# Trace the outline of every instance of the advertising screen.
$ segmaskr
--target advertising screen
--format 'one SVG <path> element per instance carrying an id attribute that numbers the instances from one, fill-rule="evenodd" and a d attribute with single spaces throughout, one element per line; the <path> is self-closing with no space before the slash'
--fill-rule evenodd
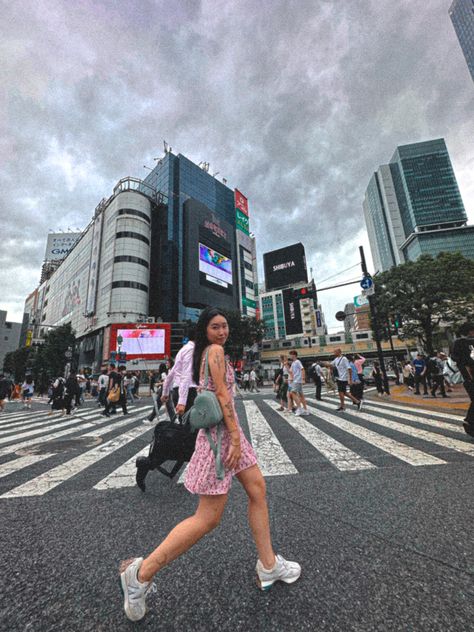
<path id="1" fill-rule="evenodd" d="M 303 333 L 303 326 L 299 299 L 295 297 L 293 290 L 289 289 L 282 291 L 283 299 L 286 335 L 294 335 Z"/>
<path id="2" fill-rule="evenodd" d="M 304 247 L 301 243 L 297 243 L 290 246 L 273 251 L 264 254 L 264 270 L 265 274 L 266 290 L 269 291 L 282 288 L 286 286 L 301 282 L 306 283 L 308 282 L 305 253 Z"/>
<path id="3" fill-rule="evenodd" d="M 127 361 L 138 358 L 142 358 L 148 360 L 169 358 L 170 352 L 170 346 L 171 326 L 167 324 L 141 323 L 128 323 L 126 324 L 112 324 L 110 328 L 110 338 L 108 346 L 109 351 L 119 352 L 119 351 L 127 353 Z"/>
<path id="4" fill-rule="evenodd" d="M 206 280 L 225 287 L 232 285 L 232 260 L 203 244 L 199 243 L 199 271 L 206 275 Z"/>
<path id="5" fill-rule="evenodd" d="M 165 330 L 161 329 L 117 329 L 117 337 L 122 336 L 121 351 L 131 355 L 139 355 L 143 356 L 148 355 L 161 354 L 165 354 Z"/>

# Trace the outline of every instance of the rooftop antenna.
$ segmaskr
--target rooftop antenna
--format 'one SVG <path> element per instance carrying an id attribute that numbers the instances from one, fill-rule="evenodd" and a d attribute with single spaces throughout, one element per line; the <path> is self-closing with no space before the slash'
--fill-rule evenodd
<path id="1" fill-rule="evenodd" d="M 227 184 L 227 179 L 226 178 L 222 178 L 223 183 L 226 184 Z"/>
<path id="2" fill-rule="evenodd" d="M 215 172 L 213 175 L 213 177 L 215 177 L 221 172 Z"/>
<path id="3" fill-rule="evenodd" d="M 167 140 L 163 140 L 164 148 L 164 152 L 167 153 L 168 153 L 169 149 L 169 146 L 167 142 L 165 141 Z"/>

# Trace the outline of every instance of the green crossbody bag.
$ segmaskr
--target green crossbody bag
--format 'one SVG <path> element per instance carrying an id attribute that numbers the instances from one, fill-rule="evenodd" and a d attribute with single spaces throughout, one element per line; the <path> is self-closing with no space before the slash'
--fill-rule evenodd
<path id="1" fill-rule="evenodd" d="M 203 390 L 197 396 L 193 405 L 183 419 L 183 421 L 188 422 L 193 430 L 204 429 L 207 438 L 212 451 L 215 457 L 217 480 L 223 480 L 225 474 L 221 456 L 222 438 L 224 422 L 222 410 L 217 397 L 214 392 L 207 390 Z M 207 389 L 209 379 L 208 350 L 205 357 L 204 374 L 204 389 Z M 215 443 L 210 430 L 212 427 L 216 427 L 217 433 L 217 440 Z"/>

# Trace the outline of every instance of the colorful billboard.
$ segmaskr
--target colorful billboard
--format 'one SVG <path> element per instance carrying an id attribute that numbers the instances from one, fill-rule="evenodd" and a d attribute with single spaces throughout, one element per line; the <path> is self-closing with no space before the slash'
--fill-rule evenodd
<path id="1" fill-rule="evenodd" d="M 248 207 L 248 199 L 238 190 L 236 189 L 234 190 L 235 208 L 240 210 L 244 215 L 249 216 Z"/>
<path id="2" fill-rule="evenodd" d="M 248 216 L 247 216 L 238 209 L 236 209 L 236 227 L 248 236 L 250 232 L 249 227 L 249 220 Z"/>
<path id="3" fill-rule="evenodd" d="M 127 352 L 127 360 L 139 359 L 152 360 L 164 359 L 170 357 L 170 338 L 171 326 L 167 324 L 141 323 L 131 324 L 112 324 L 110 330 L 110 344 L 109 351 L 119 352 Z"/>
<path id="4" fill-rule="evenodd" d="M 199 271 L 206 275 L 206 280 L 226 287 L 232 284 L 232 261 L 228 258 L 216 251 L 203 244 L 199 243 Z"/>

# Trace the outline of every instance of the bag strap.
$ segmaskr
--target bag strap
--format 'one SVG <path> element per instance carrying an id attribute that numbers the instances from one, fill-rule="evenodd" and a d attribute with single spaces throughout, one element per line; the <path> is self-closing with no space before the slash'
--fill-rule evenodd
<path id="1" fill-rule="evenodd" d="M 214 442 L 210 429 L 208 428 L 205 429 L 205 433 L 212 451 L 215 457 L 216 467 L 216 475 L 218 480 L 223 480 L 225 475 L 224 466 L 222 462 L 221 453 L 222 438 L 223 428 L 222 429 L 223 423 L 221 422 L 216 426 L 217 432 L 217 442 Z"/>
<path id="2" fill-rule="evenodd" d="M 207 388 L 209 380 L 209 365 L 208 363 L 209 347 L 206 352 L 205 358 L 204 371 L 204 389 L 207 390 Z"/>

